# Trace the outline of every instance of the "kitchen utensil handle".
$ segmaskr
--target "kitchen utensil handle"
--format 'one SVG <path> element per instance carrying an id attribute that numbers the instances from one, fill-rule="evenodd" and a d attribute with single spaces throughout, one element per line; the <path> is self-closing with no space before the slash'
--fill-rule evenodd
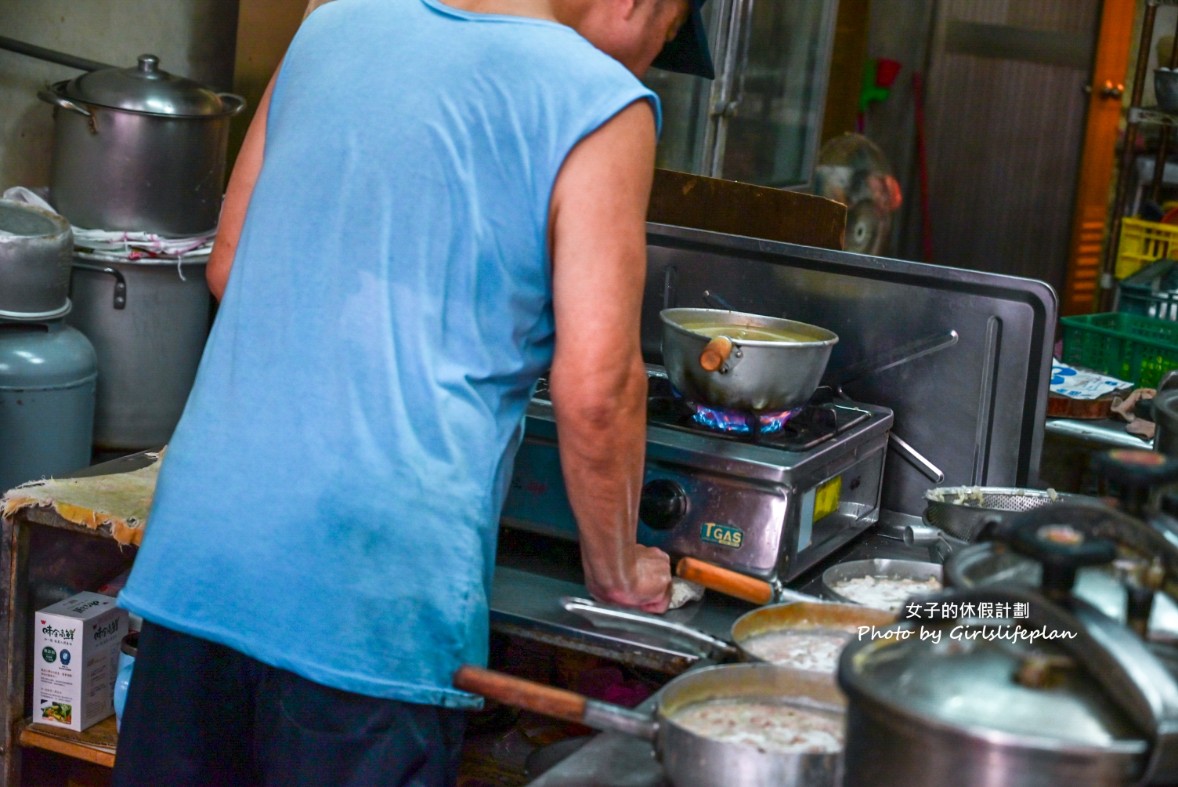
<path id="1" fill-rule="evenodd" d="M 226 108 L 225 115 L 229 116 L 233 116 L 241 112 L 245 107 L 247 103 L 245 99 L 240 95 L 229 93 L 217 93 L 218 99 L 219 97 Z"/>
<path id="2" fill-rule="evenodd" d="M 755 578 L 690 557 L 683 557 L 677 562 L 675 572 L 677 576 L 697 583 L 709 589 L 729 595 L 760 605 L 767 604 L 774 600 L 775 594 L 773 586 L 767 581 Z"/>
<path id="3" fill-rule="evenodd" d="M 462 665 L 453 677 L 453 685 L 457 688 L 512 706 L 573 722 L 582 723 L 585 714 L 587 698 L 577 693 L 545 685 L 502 673 L 470 665 Z"/>
<path id="4" fill-rule="evenodd" d="M 71 261 L 71 266 L 75 268 L 113 276 L 115 280 L 113 295 L 113 308 L 120 311 L 127 306 L 127 283 L 121 272 L 110 266 L 95 265 L 76 261 Z"/>
<path id="5" fill-rule="evenodd" d="M 733 350 L 733 343 L 728 337 L 718 336 L 711 339 L 701 353 L 699 360 L 700 365 L 706 372 L 716 372 L 726 363 Z"/>
<path id="6" fill-rule="evenodd" d="M 573 692 L 471 665 L 463 665 L 454 674 L 452 682 L 455 687 L 505 704 L 567 721 L 584 724 L 597 729 L 614 730 L 650 740 L 654 740 L 658 724 L 648 715 L 619 706 L 593 700 Z"/>
<path id="7" fill-rule="evenodd" d="M 76 103 L 56 94 L 48 89 L 40 89 L 37 94 L 39 98 L 60 108 L 80 114 L 87 117 L 92 117 L 92 113 L 88 110 Z"/>

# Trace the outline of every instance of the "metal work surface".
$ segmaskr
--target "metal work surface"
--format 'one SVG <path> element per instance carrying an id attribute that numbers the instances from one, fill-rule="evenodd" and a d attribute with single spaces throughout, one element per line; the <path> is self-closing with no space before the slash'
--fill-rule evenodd
<path id="1" fill-rule="evenodd" d="M 661 363 L 659 310 L 672 307 L 721 307 L 812 323 L 836 332 L 840 339 L 831 356 L 823 382 L 842 387 L 853 400 L 890 407 L 895 413 L 882 508 L 918 516 L 923 509 L 923 492 L 936 484 L 1026 486 L 1037 481 L 1058 299 L 1049 285 L 1033 280 L 652 224 L 648 226 L 648 273 L 642 320 L 643 353 L 649 363 Z"/>
<path id="2" fill-rule="evenodd" d="M 561 632 L 568 639 L 583 638 L 605 648 L 601 655 L 609 655 L 609 648 L 622 648 L 614 653 L 675 654 L 690 667 L 705 663 L 687 647 L 677 649 L 654 635 L 645 638 L 635 634 L 613 635 L 562 609 L 557 601 L 561 595 L 585 595 L 584 587 L 553 562 L 543 564 L 556 573 L 566 573 L 564 580 L 501 565 L 496 571 L 492 604 L 492 626 L 501 631 Z M 666 782 L 650 742 L 613 731 L 603 732 L 530 783 L 534 787 L 662 787 Z M 686 623 L 718 637 L 728 638 L 733 621 L 754 606 L 708 591 L 701 601 L 667 614 L 690 613 Z M 881 558 L 928 560 L 928 551 L 923 548 L 905 546 L 903 542 L 871 532 L 829 562 Z M 820 571 L 814 571 L 795 584 L 796 589 L 817 595 L 821 586 Z M 658 693 L 641 704 L 637 709 L 653 712 L 659 697 Z M 893 516 L 886 525 L 896 529 L 910 518 Z M 507 561 L 519 559 L 507 554 Z"/>
<path id="3" fill-rule="evenodd" d="M 668 674 L 677 674 L 697 664 L 704 657 L 699 647 L 658 635 L 599 628 L 580 616 L 567 612 L 559 602 L 565 596 L 588 597 L 581 573 L 578 544 L 518 531 L 502 530 L 491 600 L 491 625 L 498 632 L 568 648 Z M 704 600 L 667 613 L 667 618 L 725 639 L 732 623 L 752 606 L 739 600 L 709 593 Z"/>
<path id="4" fill-rule="evenodd" d="M 1125 431 L 1126 422 L 1112 419 L 1082 420 L 1057 418 L 1046 420 L 1045 432 L 1102 448 L 1125 448 L 1150 449 L 1152 442 Z"/>

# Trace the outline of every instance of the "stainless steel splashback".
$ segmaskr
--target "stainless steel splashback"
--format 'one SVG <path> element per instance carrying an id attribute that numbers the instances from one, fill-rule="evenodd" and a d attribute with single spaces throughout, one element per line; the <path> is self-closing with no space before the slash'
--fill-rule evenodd
<path id="1" fill-rule="evenodd" d="M 642 324 L 642 343 L 647 362 L 662 363 L 658 311 L 671 307 L 719 307 L 794 319 L 828 328 L 840 336 L 823 379 L 856 400 L 884 405 L 894 411 L 893 437 L 884 474 L 883 509 L 918 516 L 924 511 L 923 493 L 934 484 L 1022 486 L 1037 484 L 1057 307 L 1056 294 L 1048 284 L 1035 280 L 794 245 L 651 223 L 648 227 L 649 265 Z"/>

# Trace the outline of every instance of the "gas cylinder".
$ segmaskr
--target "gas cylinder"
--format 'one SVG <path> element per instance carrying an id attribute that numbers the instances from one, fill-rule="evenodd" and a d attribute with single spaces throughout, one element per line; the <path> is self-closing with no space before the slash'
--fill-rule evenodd
<path id="1" fill-rule="evenodd" d="M 93 346 L 85 336 L 59 319 L 48 321 L 0 320 L 0 494 L 27 481 L 64 474 L 90 465 L 96 392 L 97 360 Z"/>

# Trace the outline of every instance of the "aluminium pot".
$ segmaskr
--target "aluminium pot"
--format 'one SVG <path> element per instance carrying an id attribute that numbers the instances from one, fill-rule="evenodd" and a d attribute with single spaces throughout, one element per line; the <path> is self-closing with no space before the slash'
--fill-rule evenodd
<path id="1" fill-rule="evenodd" d="M 182 412 L 197 371 L 209 330 L 211 297 L 205 278 L 206 258 L 175 260 L 119 260 L 96 254 L 78 252 L 74 255 L 71 294 L 73 308 L 67 320 L 91 340 L 98 358 L 98 381 L 94 427 L 94 444 L 98 449 L 128 451 L 156 448 L 168 442 Z"/>
<path id="2" fill-rule="evenodd" d="M 209 233 L 217 227 L 224 184 L 229 120 L 246 106 L 242 97 L 216 92 L 193 81 L 163 72 L 155 55 L 144 54 L 135 67 L 98 69 L 69 81 L 58 82 L 38 92 L 38 97 L 54 106 L 55 128 L 50 181 L 50 202 L 73 226 L 93 229 L 148 232 L 165 236 L 186 237 Z"/>
<path id="3" fill-rule="evenodd" d="M 663 359 L 670 381 L 679 393 L 695 404 L 748 413 L 772 413 L 788 411 L 804 405 L 817 389 L 838 336 L 824 328 L 796 321 L 728 310 L 693 308 L 673 308 L 661 310 Z"/>
<path id="4" fill-rule="evenodd" d="M 68 292 L 73 238 L 72 229 L 62 217 L 49 211 L 14 200 L 0 200 L 0 319 L 21 320 L 47 320 L 64 316 L 69 310 Z"/>
<path id="5" fill-rule="evenodd" d="M 598 729 L 613 730 L 650 741 L 669 781 L 676 787 L 727 787 L 731 785 L 774 785 L 782 787 L 821 787 L 838 784 L 842 760 L 841 751 L 793 752 L 767 750 L 750 744 L 722 741 L 703 736 L 676 722 L 676 718 L 693 705 L 718 700 L 781 704 L 812 711 L 838 725 L 840 734 L 845 700 L 828 676 L 766 664 L 732 664 L 693 669 L 671 680 L 656 694 L 654 714 L 593 700 L 575 693 L 477 667 L 462 666 L 454 676 L 455 687 L 507 704 Z"/>

